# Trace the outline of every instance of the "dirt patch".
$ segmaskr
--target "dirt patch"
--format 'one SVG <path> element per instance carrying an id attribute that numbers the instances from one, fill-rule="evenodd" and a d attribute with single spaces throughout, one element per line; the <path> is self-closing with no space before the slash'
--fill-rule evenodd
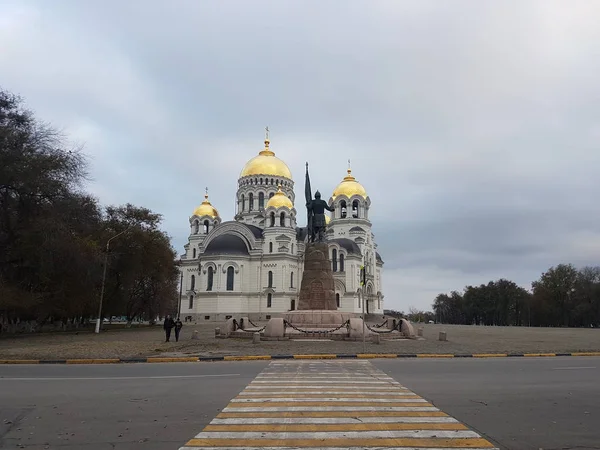
<path id="1" fill-rule="evenodd" d="M 414 325 L 424 329 L 424 340 L 382 340 L 380 344 L 367 342 L 365 350 L 362 342 L 301 340 L 289 341 L 263 341 L 259 344 L 253 344 L 251 339 L 214 339 L 214 328 L 221 324 L 185 324 L 180 341 L 165 343 L 163 330 L 159 327 L 125 330 L 110 330 L 97 335 L 93 333 L 68 334 L 56 333 L 0 338 L 0 359 L 57 359 L 80 358 L 117 358 L 155 356 L 216 356 L 239 355 L 333 354 L 375 353 L 449 353 L 460 354 L 483 353 L 562 353 L 600 351 L 600 329 L 548 328 L 494 327 L 426 324 Z M 437 340 L 439 331 L 446 331 L 448 340 L 444 343 Z M 193 330 L 198 330 L 199 340 L 191 340 Z"/>

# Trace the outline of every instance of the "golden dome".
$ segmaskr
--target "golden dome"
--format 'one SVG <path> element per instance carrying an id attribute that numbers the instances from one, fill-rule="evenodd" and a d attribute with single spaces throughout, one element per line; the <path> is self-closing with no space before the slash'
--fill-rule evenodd
<path id="1" fill-rule="evenodd" d="M 359 195 L 364 198 L 368 197 L 366 191 L 362 185 L 358 182 L 356 180 L 354 176 L 352 176 L 350 167 L 347 170 L 347 176 L 343 178 L 342 182 L 336 187 L 332 196 L 334 200 L 337 196 L 344 195 L 349 198 L 355 195 Z"/>
<path id="2" fill-rule="evenodd" d="M 285 194 L 281 189 L 281 185 L 279 185 L 278 190 L 268 201 L 266 206 L 267 208 L 272 207 L 277 208 L 282 207 L 286 207 L 290 209 L 293 209 L 293 204 L 289 198 Z"/>
<path id="3" fill-rule="evenodd" d="M 240 177 L 259 175 L 276 176 L 286 178 L 292 180 L 292 175 L 290 170 L 288 167 L 283 161 L 276 157 L 274 152 L 269 149 L 270 140 L 266 138 L 265 143 L 265 149 L 263 150 L 256 156 L 246 163 L 241 172 Z"/>
<path id="4" fill-rule="evenodd" d="M 205 194 L 204 200 L 201 205 L 200 205 L 194 210 L 193 215 L 201 217 L 202 216 L 209 216 L 215 218 L 219 216 L 218 211 L 212 205 L 208 199 L 208 194 Z"/>
<path id="5" fill-rule="evenodd" d="M 325 219 L 326 225 L 329 225 L 331 221 L 331 217 L 329 215 L 325 215 Z"/>

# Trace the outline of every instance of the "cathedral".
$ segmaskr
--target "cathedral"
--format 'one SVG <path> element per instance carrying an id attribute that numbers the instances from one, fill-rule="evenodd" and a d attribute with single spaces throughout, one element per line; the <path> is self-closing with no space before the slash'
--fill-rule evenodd
<path id="1" fill-rule="evenodd" d="M 217 208 L 211 204 L 207 192 L 202 203 L 195 209 L 189 219 L 190 233 L 180 265 L 182 297 L 180 311 L 181 318 L 196 321 L 220 321 L 232 317 L 248 317 L 252 320 L 266 320 L 296 309 L 303 270 L 303 259 L 307 230 L 297 225 L 297 211 L 295 207 L 294 181 L 290 169 L 270 148 L 270 142 L 267 136 L 264 149 L 246 163 L 239 176 L 234 221 L 223 221 Z M 337 306 L 339 311 L 360 314 L 364 307 L 367 314 L 383 314 L 383 298 L 381 281 L 383 262 L 376 248 L 369 215 L 371 201 L 364 187 L 357 181 L 349 167 L 346 175 L 334 190 L 327 203 L 335 210 L 326 217 L 327 227 L 326 236 L 335 284 Z M 365 266 L 366 282 L 361 294 L 360 267 Z"/>

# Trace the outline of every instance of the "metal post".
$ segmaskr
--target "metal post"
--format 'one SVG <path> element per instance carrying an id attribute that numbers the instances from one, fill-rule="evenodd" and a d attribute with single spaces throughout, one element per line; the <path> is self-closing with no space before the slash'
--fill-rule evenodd
<path id="1" fill-rule="evenodd" d="M 177 316 L 175 317 L 179 318 L 180 316 L 181 305 L 182 299 L 182 292 L 183 276 L 183 272 L 180 267 L 181 272 L 180 273 L 180 282 L 179 299 L 177 312 Z"/>
<path id="2" fill-rule="evenodd" d="M 360 290 L 360 295 L 362 298 L 362 307 L 363 327 L 363 353 L 366 353 L 366 326 L 365 307 L 364 286 L 362 286 Z"/>
<path id="3" fill-rule="evenodd" d="M 99 304 L 98 315 L 96 323 L 95 333 L 99 333 L 100 331 L 102 316 L 103 299 L 105 288 L 105 282 L 108 262 L 108 258 L 110 242 L 114 239 L 128 231 L 132 227 L 128 227 L 128 228 L 120 232 L 114 236 L 108 239 L 106 246 L 106 251 L 104 264 L 102 284 L 101 287 L 101 292 Z"/>
<path id="4" fill-rule="evenodd" d="M 108 259 L 108 242 L 105 257 L 104 263 L 102 283 L 101 288 L 101 292 L 99 306 L 98 315 L 96 323 L 95 333 L 100 333 L 101 317 L 102 313 L 103 299 L 105 287 L 105 282 L 107 269 Z"/>

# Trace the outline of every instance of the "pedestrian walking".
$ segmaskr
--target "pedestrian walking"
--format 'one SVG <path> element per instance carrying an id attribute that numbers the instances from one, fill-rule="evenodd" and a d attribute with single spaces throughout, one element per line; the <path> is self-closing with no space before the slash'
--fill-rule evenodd
<path id="1" fill-rule="evenodd" d="M 174 326 L 175 330 L 175 336 L 176 342 L 178 342 L 181 329 L 182 329 L 183 325 L 183 324 L 178 316 Z"/>
<path id="2" fill-rule="evenodd" d="M 166 339 L 165 343 L 170 341 L 171 331 L 175 324 L 174 320 L 172 319 L 170 315 L 167 315 L 165 319 L 163 327 L 165 331 Z"/>

